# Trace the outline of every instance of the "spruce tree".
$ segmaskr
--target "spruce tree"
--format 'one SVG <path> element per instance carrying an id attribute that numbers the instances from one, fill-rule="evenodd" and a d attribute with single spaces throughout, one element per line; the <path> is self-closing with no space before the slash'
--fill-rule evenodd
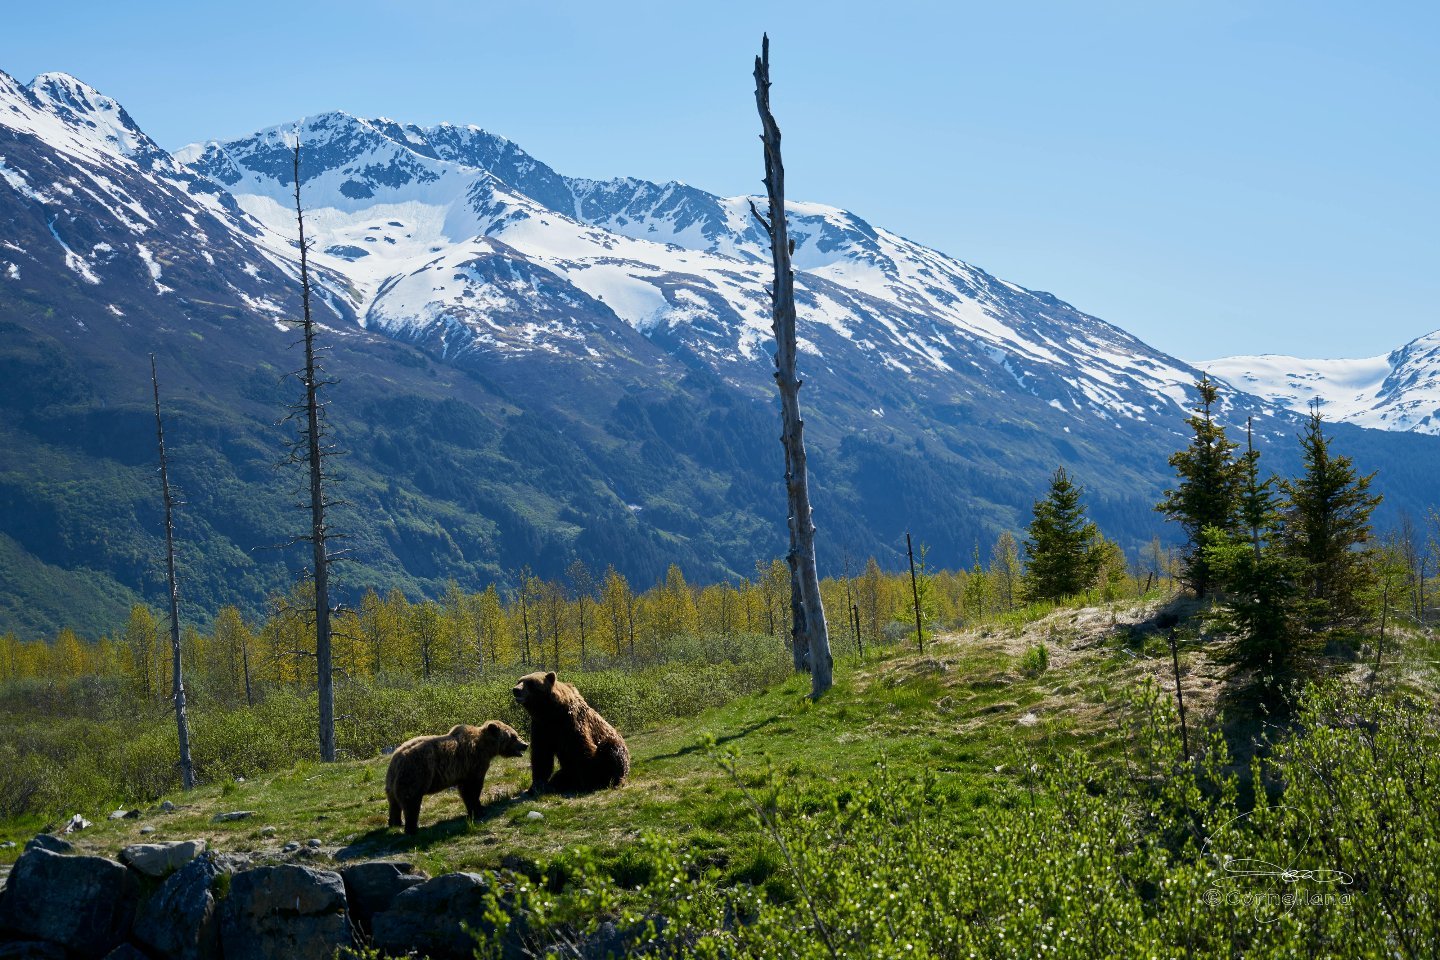
<path id="1" fill-rule="evenodd" d="M 1186 422 L 1195 433 L 1189 445 L 1169 458 L 1170 465 L 1175 468 L 1179 482 L 1174 489 L 1166 490 L 1163 499 L 1156 509 L 1181 525 L 1187 537 L 1182 578 L 1202 599 L 1211 593 L 1214 578 L 1205 553 L 1206 531 L 1212 527 L 1228 534 L 1236 530 L 1240 469 L 1232 453 L 1238 445 L 1227 437 L 1223 427 L 1214 421 L 1213 409 L 1218 397 L 1217 385 L 1206 374 L 1195 384 L 1200 396 L 1200 403 Z"/>
<path id="2" fill-rule="evenodd" d="M 1236 658 L 1243 664 L 1269 670 L 1282 670 L 1292 660 L 1303 630 L 1303 567 L 1279 545 L 1283 502 L 1276 489 L 1276 477 L 1260 478 L 1258 450 L 1254 447 L 1251 425 L 1247 423 L 1247 453 L 1238 460 L 1238 517 L 1241 529 L 1232 533 L 1213 526 L 1205 530 L 1204 559 L 1215 582 L 1225 593 L 1226 604 L 1219 620 L 1236 639 Z"/>
<path id="3" fill-rule="evenodd" d="M 1350 457 L 1333 455 L 1330 448 L 1331 438 L 1325 436 L 1319 408 L 1315 404 L 1300 440 L 1305 468 L 1300 478 L 1282 484 L 1288 501 L 1284 519 L 1284 547 L 1287 554 L 1304 567 L 1304 585 L 1317 622 L 1338 622 L 1363 614 L 1363 597 L 1372 574 L 1363 549 L 1371 538 L 1370 515 L 1383 498 L 1368 491 L 1374 474 L 1358 475 Z"/>
<path id="4" fill-rule="evenodd" d="M 1080 593 L 1092 585 L 1104 556 L 1098 528 L 1085 517 L 1085 506 L 1081 503 L 1082 489 L 1071 482 L 1064 468 L 1058 468 L 1053 476 L 1048 495 L 1034 504 L 1032 521 L 1028 529 L 1025 545 L 1028 561 L 1024 584 L 1027 598 L 1031 600 L 1058 600 Z"/>

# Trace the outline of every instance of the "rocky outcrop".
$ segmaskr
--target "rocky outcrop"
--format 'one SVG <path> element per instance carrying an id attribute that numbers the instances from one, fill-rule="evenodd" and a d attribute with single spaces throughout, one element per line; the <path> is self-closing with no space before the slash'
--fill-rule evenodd
<path id="1" fill-rule="evenodd" d="M 131 927 L 139 895 L 139 884 L 134 873 L 115 861 L 93 856 L 67 856 L 33 846 L 17 860 L 0 903 L 0 931 L 19 939 L 39 940 L 57 944 L 76 955 L 100 958 L 123 942 Z"/>
<path id="2" fill-rule="evenodd" d="M 382 953 L 405 953 L 411 951 L 440 960 L 466 960 L 474 955 L 478 943 L 472 931 L 485 935 L 488 928 L 484 920 L 490 890 L 488 878 L 476 873 L 453 873 L 440 876 L 406 890 L 398 895 L 389 909 L 374 916 L 372 942 Z"/>
<path id="3" fill-rule="evenodd" d="M 40 833 L 27 842 L 24 848 L 26 852 L 35 849 L 42 849 L 53 853 L 62 854 L 73 852 L 75 847 L 71 842 L 59 837 L 44 833 Z"/>
<path id="4" fill-rule="evenodd" d="M 495 878 L 477 873 L 454 873 L 431 879 L 406 861 L 358 862 L 335 872 L 294 864 L 253 867 L 249 856 L 207 853 L 203 839 L 125 847 L 118 862 L 103 857 L 60 854 L 48 848 L 56 837 L 32 841 L 15 865 L 8 886 L 0 889 L 0 960 L 333 960 L 338 950 L 368 939 L 386 955 L 418 954 L 440 960 L 469 960 L 477 945 L 475 932 L 488 936 L 487 908 L 494 903 Z M 511 924 L 498 945 L 505 956 L 521 956 L 520 925 Z"/>
<path id="5" fill-rule="evenodd" d="M 416 871 L 414 865 L 406 862 L 374 861 L 347 867 L 340 871 L 345 887 L 352 920 L 361 931 L 369 934 L 374 916 L 389 909 L 402 892 L 425 882 L 429 876 L 422 871 Z"/>
<path id="6" fill-rule="evenodd" d="M 124 848 L 120 854 L 121 862 L 145 876 L 156 878 L 167 877 L 199 856 L 209 846 L 205 840 L 188 840 L 150 844 L 135 844 Z"/>
<path id="7" fill-rule="evenodd" d="M 337 949 L 354 943 L 343 880 L 338 873 L 287 864 L 254 869 L 234 875 L 221 909 L 220 937 L 225 960 L 271 960 L 280 956 L 297 960 L 331 960 Z"/>
<path id="8" fill-rule="evenodd" d="M 195 858 L 169 875 L 160 888 L 143 902 L 135 919 L 133 934 L 135 940 L 159 955 L 174 960 L 217 960 L 221 955 L 216 881 L 227 870 L 214 858 L 208 855 Z"/>
<path id="9" fill-rule="evenodd" d="M 102 960 L 151 960 L 147 955 L 133 945 L 127 943 L 121 945 L 106 955 Z"/>
<path id="10" fill-rule="evenodd" d="M 0 960 L 67 960 L 66 950 L 57 944 L 40 941 L 19 940 L 3 943 L 4 934 L 0 934 Z"/>

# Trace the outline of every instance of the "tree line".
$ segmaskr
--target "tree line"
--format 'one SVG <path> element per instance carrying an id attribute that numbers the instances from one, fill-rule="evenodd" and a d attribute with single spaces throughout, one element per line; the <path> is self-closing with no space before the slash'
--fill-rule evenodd
<path id="1" fill-rule="evenodd" d="M 440 680 L 469 679 L 489 671 L 538 668 L 569 670 L 641 666 L 685 656 L 692 643 L 759 634 L 787 648 L 791 640 L 790 569 L 784 560 L 759 562 L 750 578 L 701 586 L 689 583 L 677 565 L 649 589 L 637 590 L 612 567 L 597 575 L 576 560 L 563 578 L 541 579 L 525 568 L 514 575 L 515 588 L 466 591 L 454 582 L 439 599 L 412 599 L 395 589 L 384 595 L 369 590 L 354 607 L 340 608 L 333 620 L 333 660 L 339 680 Z M 276 686 L 314 687 L 312 580 L 305 578 L 286 594 L 272 596 L 263 618 L 247 618 L 234 606 L 221 607 L 208 629 L 184 624 L 180 640 L 188 681 L 201 697 L 235 703 L 254 702 Z M 0 681 L 92 677 L 123 678 L 138 696 L 167 701 L 171 696 L 173 659 L 163 618 L 146 605 L 136 604 L 123 627 L 92 642 L 65 628 L 52 638 L 21 641 L 13 633 L 0 636 Z M 1005 531 L 984 551 L 977 544 L 971 566 L 936 570 L 925 547 L 918 556 L 918 590 L 924 631 L 959 627 L 1004 614 L 1039 599 L 1016 537 Z M 820 590 L 835 645 L 846 654 L 915 638 L 910 572 L 883 570 L 872 556 L 846 575 L 822 578 Z M 1097 599 L 1131 596 L 1165 580 L 1171 559 L 1157 543 L 1147 554 L 1154 563 L 1129 571 L 1117 547 L 1081 592 L 1092 589 Z"/>

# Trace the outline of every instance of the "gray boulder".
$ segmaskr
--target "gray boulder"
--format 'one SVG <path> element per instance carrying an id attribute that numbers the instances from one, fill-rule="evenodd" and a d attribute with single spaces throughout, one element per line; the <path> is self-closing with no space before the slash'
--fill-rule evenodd
<path id="1" fill-rule="evenodd" d="M 424 872 L 418 872 L 410 862 L 374 861 L 347 867 L 340 871 L 346 889 L 349 908 L 352 918 L 360 929 L 369 932 L 374 916 L 388 909 L 399 894 L 424 882 L 429 878 Z"/>
<path id="2" fill-rule="evenodd" d="M 292 960 L 331 960 L 338 948 L 352 945 L 353 938 L 343 881 L 338 873 L 289 864 L 259 868 L 234 875 L 221 908 L 221 942 L 225 960 L 271 960 L 280 956 Z"/>
<path id="3" fill-rule="evenodd" d="M 473 873 L 453 873 L 440 876 L 398 893 L 389 909 L 376 914 L 373 919 L 372 944 L 383 953 L 405 954 L 410 952 L 440 960 L 467 960 L 475 954 L 477 943 L 475 938 L 461 923 L 482 934 L 491 929 L 484 918 L 490 888 L 487 877 Z M 514 953 L 514 944 L 504 944 L 506 956 Z"/>
<path id="4" fill-rule="evenodd" d="M 102 960 L 151 960 L 142 951 L 131 944 L 127 943 L 121 945 L 106 955 Z"/>
<path id="5" fill-rule="evenodd" d="M 0 960 L 67 960 L 66 950 L 57 944 L 40 941 L 6 941 L 0 940 Z"/>
<path id="6" fill-rule="evenodd" d="M 27 841 L 24 849 L 27 852 L 33 849 L 40 849 L 59 854 L 66 854 L 74 851 L 74 845 L 69 841 L 50 834 L 42 833 Z"/>
<path id="7" fill-rule="evenodd" d="M 199 856 L 208 847 L 207 840 L 193 840 L 156 843 L 136 844 L 125 847 L 120 853 L 120 861 L 140 873 L 153 878 L 164 878 Z"/>
<path id="8" fill-rule="evenodd" d="M 120 944 L 129 932 L 135 912 L 139 885 L 134 875 L 119 863 L 96 856 L 64 856 L 39 848 L 29 849 L 17 860 L 0 903 L 0 930 L 21 939 L 49 940 L 83 956 L 102 956 Z"/>
<path id="9" fill-rule="evenodd" d="M 168 877 L 155 893 L 141 904 L 134 923 L 133 936 L 141 944 L 172 960 L 213 960 L 220 957 L 220 929 L 215 884 L 216 879 L 228 871 L 210 855 L 203 855 L 189 861 Z"/>
<path id="10" fill-rule="evenodd" d="M 212 818 L 213 822 L 234 822 L 244 820 L 254 816 L 257 811 L 249 810 L 240 810 L 236 811 L 216 813 Z"/>

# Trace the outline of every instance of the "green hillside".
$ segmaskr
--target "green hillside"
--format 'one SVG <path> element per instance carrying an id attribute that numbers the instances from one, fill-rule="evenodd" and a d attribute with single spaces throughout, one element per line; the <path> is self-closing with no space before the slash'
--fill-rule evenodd
<path id="1" fill-rule="evenodd" d="M 1311 665 L 1330 679 L 1293 704 L 1260 694 L 1255 677 L 1225 665 L 1225 645 L 1192 618 L 1181 629 L 1180 665 L 1193 760 L 1184 758 L 1173 706 L 1172 664 L 1155 616 L 1192 606 L 1153 600 L 1006 617 L 977 631 L 943 635 L 923 655 L 897 646 L 841 661 L 837 687 L 817 705 L 804 697 L 809 683 L 791 677 L 748 693 L 677 670 L 667 686 L 641 690 L 601 674 L 570 677 L 625 728 L 634 758 L 632 780 L 620 789 L 583 797 L 527 797 L 524 761 L 500 761 L 487 784 L 487 815 L 469 823 L 453 796 L 429 798 L 413 839 L 385 827 L 384 757 L 325 766 L 308 763 L 169 796 L 179 807 L 167 814 L 147 800 L 138 820 L 105 821 L 105 803 L 80 811 L 99 822 L 77 838 L 82 848 L 113 852 L 152 825 L 155 839 L 206 837 L 215 849 L 326 864 L 383 857 L 411 860 L 432 874 L 464 869 L 499 870 L 502 905 L 525 914 L 534 943 L 578 942 L 602 920 L 612 920 L 640 946 L 712 956 L 1421 956 L 1438 929 L 1427 903 L 1440 800 L 1425 784 L 1440 773 L 1440 737 L 1432 710 L 1406 696 L 1433 687 L 1429 634 L 1392 635 L 1377 697 L 1365 697 L 1369 648 L 1360 641 L 1335 643 Z M 1290 880 L 1228 874 L 1225 856 L 1253 856 L 1300 872 Z M 448 723 L 441 693 L 413 705 L 436 730 Z M 419 731 L 393 715 L 373 725 L 386 738 Z M 1344 901 L 1318 878 L 1333 868 L 1349 876 Z M 687 719 L 665 719 L 704 704 L 704 689 L 730 700 Z M 0 835 L 22 841 L 36 822 L 0 826 Z M 1256 907 L 1272 894 L 1301 894 L 1298 904 Z M 214 823 L 215 813 L 254 810 L 240 823 Z M 489 707 L 455 710 L 454 719 L 480 720 Z"/>

